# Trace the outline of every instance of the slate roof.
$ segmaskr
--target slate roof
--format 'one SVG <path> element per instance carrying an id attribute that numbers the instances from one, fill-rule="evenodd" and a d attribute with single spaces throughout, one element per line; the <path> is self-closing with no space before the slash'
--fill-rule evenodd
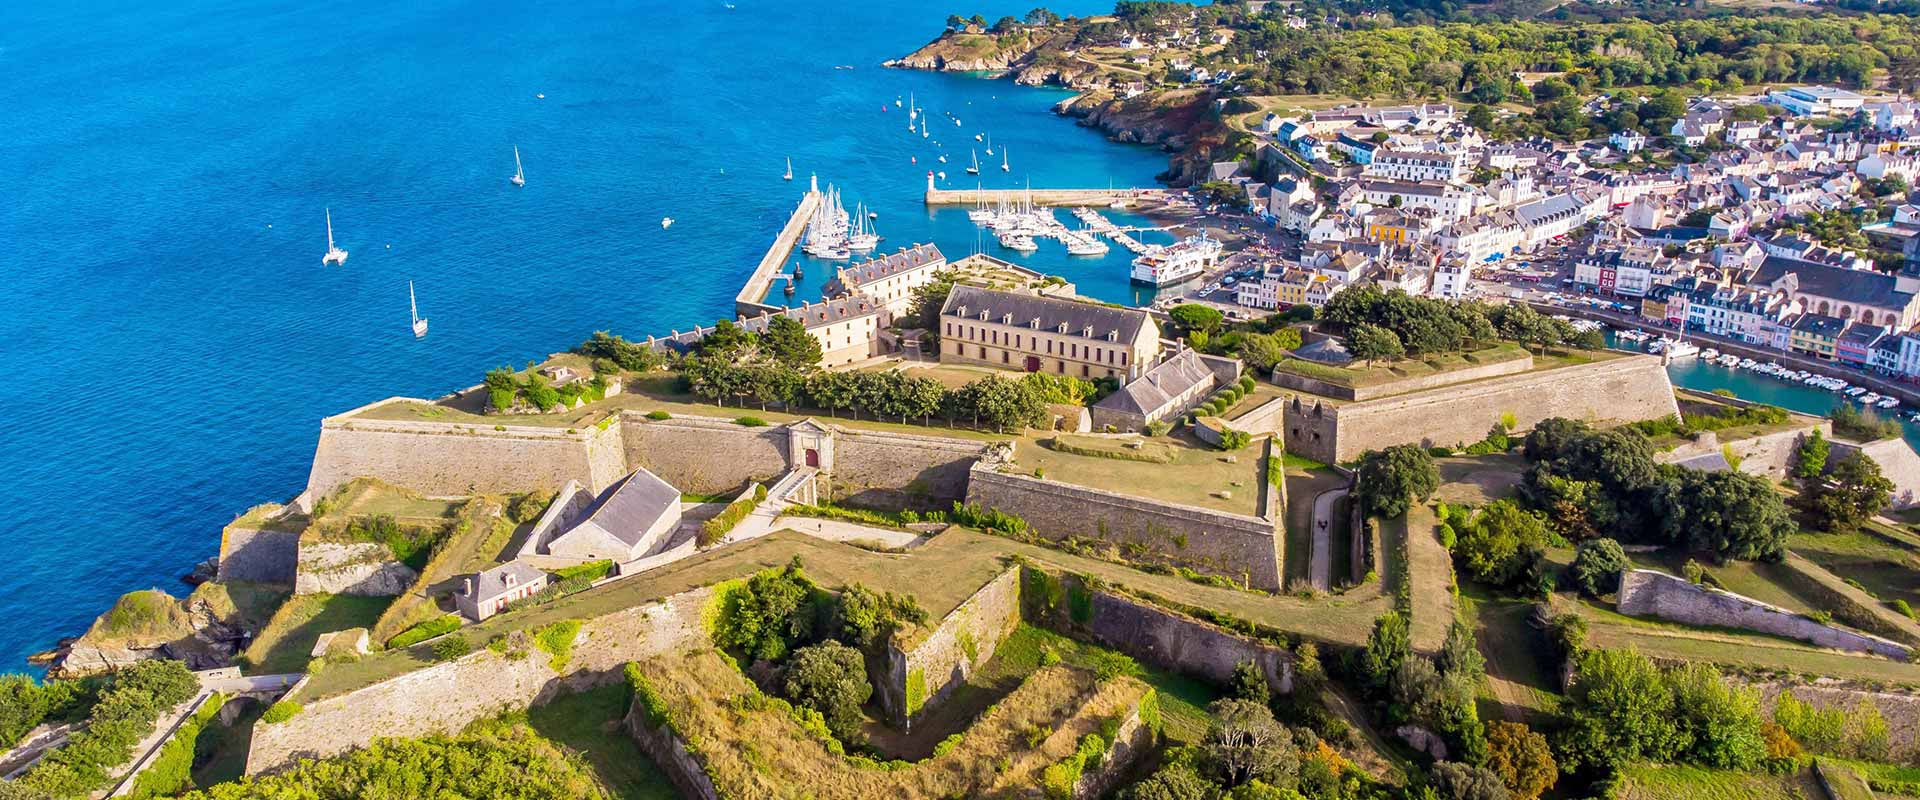
<path id="1" fill-rule="evenodd" d="M 1203 365 L 1196 351 L 1188 349 L 1183 350 L 1157 364 L 1137 379 L 1095 404 L 1097 408 L 1145 416 L 1149 416 L 1164 408 L 1185 392 L 1213 377 L 1213 373 Z"/>
<path id="2" fill-rule="evenodd" d="M 1090 328 L 1094 339 L 1107 339 L 1110 332 L 1115 333 L 1115 341 L 1134 342 L 1144 326 L 1151 324 L 1148 314 L 1143 311 L 1040 296 L 997 291 L 956 284 L 941 311 L 941 316 L 980 320 L 983 313 L 986 322 L 1059 332 L 1061 324 L 1065 323 L 1065 335 L 1078 336 Z"/>
<path id="3" fill-rule="evenodd" d="M 1770 255 L 1763 261 L 1749 282 L 1770 286 L 1790 275 L 1796 278 L 1799 293 L 1813 295 L 1835 301 L 1888 309 L 1903 309 L 1913 300 L 1913 294 L 1896 291 L 1896 280 L 1893 276 L 1875 271 L 1850 269 Z"/>
<path id="4" fill-rule="evenodd" d="M 1333 338 L 1327 338 L 1306 345 L 1293 351 L 1294 356 L 1310 361 L 1321 363 L 1338 365 L 1350 363 L 1353 359 L 1343 344 Z"/>
<path id="5" fill-rule="evenodd" d="M 680 491 L 643 468 L 620 480 L 587 508 L 570 529 L 555 541 L 578 536 L 602 536 L 630 547 L 640 544 L 651 525 L 680 503 Z"/>
<path id="6" fill-rule="evenodd" d="M 515 561 L 494 567 L 479 573 L 474 578 L 472 595 L 477 601 L 482 603 L 506 593 L 510 589 L 517 588 L 546 578 L 547 574 L 542 570 L 523 562 Z M 515 582 L 509 584 L 507 579 L 511 575 Z"/>
<path id="7" fill-rule="evenodd" d="M 827 295 L 836 295 L 855 291 L 865 285 L 928 265 L 944 262 L 945 258 L 936 245 L 924 243 L 898 252 L 845 267 L 839 270 L 837 277 L 826 286 Z"/>

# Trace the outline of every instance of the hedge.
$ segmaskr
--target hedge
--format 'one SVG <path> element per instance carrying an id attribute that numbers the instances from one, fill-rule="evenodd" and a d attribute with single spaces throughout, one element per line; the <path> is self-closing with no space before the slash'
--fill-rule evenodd
<path id="1" fill-rule="evenodd" d="M 715 517 L 704 522 L 701 527 L 696 542 L 698 548 L 705 549 L 717 543 L 752 512 L 766 495 L 766 488 L 757 484 L 754 492 L 744 494 L 729 504 Z"/>
<path id="2" fill-rule="evenodd" d="M 453 615 L 446 615 L 416 624 L 389 639 L 385 645 L 390 649 L 401 649 L 458 630 L 461 626 L 461 620 Z"/>
<path id="3" fill-rule="evenodd" d="M 598 581 L 611 573 L 615 563 L 609 559 L 603 559 L 563 568 L 552 572 L 555 582 L 562 582 L 577 578 L 584 578 L 590 581 Z"/>

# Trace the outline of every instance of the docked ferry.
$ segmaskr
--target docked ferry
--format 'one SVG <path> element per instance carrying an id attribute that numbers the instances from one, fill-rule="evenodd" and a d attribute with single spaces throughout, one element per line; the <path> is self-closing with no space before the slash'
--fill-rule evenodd
<path id="1" fill-rule="evenodd" d="M 1223 248 L 1222 244 L 1203 233 L 1139 256 L 1132 261 L 1131 279 L 1135 282 L 1158 286 L 1177 283 L 1199 276 L 1216 265 Z"/>

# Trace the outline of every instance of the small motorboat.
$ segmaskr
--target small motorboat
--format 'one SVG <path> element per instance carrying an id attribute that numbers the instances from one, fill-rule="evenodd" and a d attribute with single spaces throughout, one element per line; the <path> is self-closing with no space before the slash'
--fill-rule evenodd
<path id="1" fill-rule="evenodd" d="M 668 229 L 674 224 L 675 220 L 670 216 L 668 217 L 663 217 L 660 224 L 663 229 Z"/>

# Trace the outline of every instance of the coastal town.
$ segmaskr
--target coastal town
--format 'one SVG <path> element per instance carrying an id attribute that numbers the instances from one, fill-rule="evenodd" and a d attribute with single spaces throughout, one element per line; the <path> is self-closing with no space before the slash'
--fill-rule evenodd
<path id="1" fill-rule="evenodd" d="M 882 244 L 879 214 L 815 174 L 768 179 L 792 199 L 758 262 L 725 265 L 739 292 L 708 323 L 595 333 L 523 366 L 476 364 L 464 388 L 438 397 L 366 396 L 321 419 L 304 484 L 289 498 L 264 498 L 183 551 L 201 558 L 190 594 L 136 589 L 36 659 L 46 676 L 0 675 L 0 798 L 142 797 L 923 798 L 1418 800 L 1920 797 L 1920 459 L 1901 420 L 1920 406 L 1920 111 L 1899 61 L 1873 81 L 1803 69 L 1826 82 L 1638 79 L 1598 88 L 1593 65 L 1572 60 L 1451 88 L 1373 101 L 1326 77 L 1311 93 L 1271 84 L 1280 44 L 1376 35 L 1396 11 L 1310 12 L 1300 5 L 1127 3 L 1100 17 L 950 18 L 939 38 L 891 67 L 995 74 L 1079 91 L 1060 111 L 1170 149 L 1169 186 L 967 188 L 915 160 L 928 213 L 962 215 L 979 234 L 971 251 L 928 241 Z M 1102 301 L 1024 259 L 1044 246 L 1087 258 L 1124 250 L 1127 279 L 1154 291 L 1138 308 Z M 1830 404 L 1802 409 L 1676 384 L 1672 370 L 1687 363 L 1821 392 Z M 933 115 L 910 96 L 894 106 L 909 128 Z M 827 271 L 819 298 L 799 295 L 804 269 Z M 1439 37 L 1473 25 L 1407 22 Z"/>

